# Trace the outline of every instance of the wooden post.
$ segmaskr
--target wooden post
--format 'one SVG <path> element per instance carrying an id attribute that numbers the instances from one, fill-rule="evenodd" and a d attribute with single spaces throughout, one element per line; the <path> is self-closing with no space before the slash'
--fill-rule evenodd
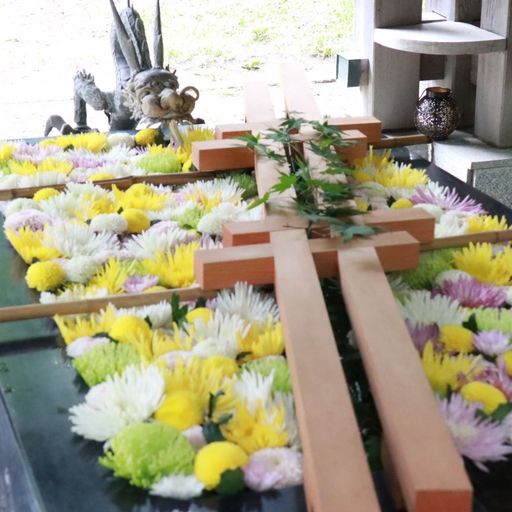
<path id="1" fill-rule="evenodd" d="M 303 447 L 305 472 L 304 479 L 308 510 L 316 512 L 375 512 L 380 510 L 352 407 L 350 396 L 341 365 L 315 266 L 304 231 L 272 232 L 271 245 L 274 256 L 276 297 L 279 307 L 286 347 L 286 352 L 292 378 L 297 416 Z M 297 276 L 300 276 L 301 286 L 297 287 Z"/>
<path id="2" fill-rule="evenodd" d="M 356 14 L 356 33 L 359 38 L 357 45 L 369 59 L 370 70 L 368 84 L 361 87 L 361 91 L 364 97 L 368 115 L 372 115 L 381 120 L 383 129 L 403 129 L 413 127 L 415 107 L 418 96 L 418 88 L 420 73 L 420 55 L 393 50 L 374 43 L 374 29 L 421 23 L 422 0 L 365 0 L 355 2 Z"/>
<path id="3" fill-rule="evenodd" d="M 457 452 L 451 435 L 441 415 L 432 390 L 426 378 L 419 358 L 397 306 L 376 252 L 373 248 L 367 247 L 338 252 L 338 261 L 343 296 L 358 343 L 396 473 L 407 508 L 410 512 L 470 512 L 472 508 L 472 488 L 464 469 L 462 459 Z"/>
<path id="4" fill-rule="evenodd" d="M 506 51 L 478 55 L 478 62 L 477 86 L 475 112 L 475 136 L 491 144 L 501 147 L 512 146 L 512 124 L 510 120 L 512 116 L 512 51 L 510 47 L 510 40 L 512 36 L 511 12 L 512 6 L 510 1 L 502 0 L 482 0 L 482 7 L 481 28 L 509 38 L 509 47 Z"/>

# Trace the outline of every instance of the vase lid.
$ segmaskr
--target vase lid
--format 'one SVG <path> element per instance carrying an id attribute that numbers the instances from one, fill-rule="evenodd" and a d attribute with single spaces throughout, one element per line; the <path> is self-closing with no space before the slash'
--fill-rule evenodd
<path id="1" fill-rule="evenodd" d="M 442 87 L 430 87 L 426 89 L 426 96 L 430 98 L 441 98 L 449 96 L 452 92 L 450 88 Z"/>

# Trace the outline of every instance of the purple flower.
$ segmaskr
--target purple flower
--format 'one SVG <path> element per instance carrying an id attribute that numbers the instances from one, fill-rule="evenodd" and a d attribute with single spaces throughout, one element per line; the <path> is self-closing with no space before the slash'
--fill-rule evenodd
<path id="1" fill-rule="evenodd" d="M 485 214 L 486 212 L 480 204 L 468 196 L 463 199 L 459 196 L 455 189 L 444 188 L 442 195 L 436 194 L 432 189 L 418 187 L 410 198 L 411 201 L 415 204 L 420 204 L 424 203 L 437 205 L 445 210 L 456 210 L 476 214 Z"/>
<path id="2" fill-rule="evenodd" d="M 442 295 L 450 297 L 451 299 L 459 301 L 462 306 L 474 308 L 481 307 L 498 307 L 506 301 L 507 297 L 506 293 L 500 288 L 493 285 L 482 283 L 471 277 L 467 276 L 462 276 L 455 280 L 445 280 L 440 284 L 433 287 L 433 295 Z"/>
<path id="3" fill-rule="evenodd" d="M 425 346 L 428 341 L 436 341 L 439 336 L 439 327 L 435 324 L 423 324 L 419 323 L 414 326 L 408 319 L 405 319 L 405 322 L 411 337 L 415 346 L 421 355 Z"/>
<path id="4" fill-rule="evenodd" d="M 47 158 L 60 152 L 62 150 L 56 145 L 51 145 L 44 147 L 38 145 L 28 144 L 23 142 L 16 148 L 13 154 L 13 159 L 18 160 L 29 160 L 36 164 Z"/>
<path id="5" fill-rule="evenodd" d="M 481 406 L 477 404 L 467 402 L 458 394 L 453 394 L 450 398 L 439 401 L 440 408 L 460 454 L 470 459 L 483 471 L 488 471 L 483 462 L 504 460 L 508 454 L 512 453 L 512 446 L 507 444 L 508 437 L 507 428 L 505 424 L 482 418 L 476 415 Z"/>
<path id="6" fill-rule="evenodd" d="M 96 346 L 106 344 L 110 342 L 109 338 L 105 337 L 92 337 L 86 336 L 78 338 L 68 345 L 67 344 L 66 350 L 68 357 L 75 358 L 81 356 Z"/>
<path id="7" fill-rule="evenodd" d="M 107 159 L 100 157 L 88 155 L 80 154 L 71 154 L 68 156 L 68 160 L 72 163 L 75 168 L 90 169 L 96 169 L 110 163 Z"/>
<path id="8" fill-rule="evenodd" d="M 123 287 L 126 293 L 140 293 L 149 288 L 158 284 L 159 278 L 156 276 L 146 275 L 144 276 L 136 276 L 130 277 L 124 282 Z"/>
<path id="9" fill-rule="evenodd" d="M 488 356 L 496 356 L 501 354 L 510 349 L 509 336 L 502 331 L 494 329 L 490 331 L 483 331 L 473 336 L 473 343 L 478 350 Z"/>
<path id="10" fill-rule="evenodd" d="M 43 212 L 35 209 L 28 209 L 14 213 L 5 220 L 4 229 L 17 230 L 23 227 L 28 227 L 33 231 L 42 230 L 47 225 L 51 224 L 51 218 Z"/>

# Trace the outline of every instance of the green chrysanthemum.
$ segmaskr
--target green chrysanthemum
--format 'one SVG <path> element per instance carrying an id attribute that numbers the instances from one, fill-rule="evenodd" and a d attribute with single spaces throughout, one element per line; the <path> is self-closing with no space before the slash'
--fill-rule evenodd
<path id="1" fill-rule="evenodd" d="M 273 370 L 274 376 L 272 388 L 273 393 L 280 392 L 288 393 L 292 391 L 292 387 L 290 374 L 288 364 L 286 360 L 283 356 L 270 356 L 255 360 L 254 360 L 243 365 L 241 370 L 249 370 L 259 374 L 264 377 L 267 377 Z"/>
<path id="2" fill-rule="evenodd" d="M 122 373 L 127 366 L 140 363 L 140 355 L 136 348 L 130 344 L 112 342 L 105 344 L 96 346 L 82 355 L 73 360 L 73 364 L 78 372 L 89 387 L 91 387 L 105 381 L 107 377 Z"/>
<path id="3" fill-rule="evenodd" d="M 163 477 L 173 475 L 193 475 L 195 452 L 187 439 L 175 428 L 159 423 L 137 423 L 126 427 L 110 441 L 109 446 L 104 457 L 99 458 L 100 464 L 113 470 L 115 476 L 126 478 L 133 485 L 144 488 L 148 488 Z"/>
<path id="4" fill-rule="evenodd" d="M 439 250 L 426 252 L 421 254 L 419 265 L 414 269 L 402 272 L 398 274 L 407 285 L 414 289 L 431 289 L 433 282 L 438 274 L 447 270 L 454 268 L 452 264 L 453 258 L 453 251 L 450 249 L 443 249 Z"/>
<path id="5" fill-rule="evenodd" d="M 487 331 L 496 329 L 508 333 L 512 333 L 512 310 L 503 308 L 481 308 L 475 309 L 473 311 L 478 329 Z"/>
<path id="6" fill-rule="evenodd" d="M 200 208 L 196 207 L 193 207 L 188 209 L 182 214 L 174 219 L 178 224 L 179 227 L 183 229 L 196 229 L 198 224 L 200 220 L 204 214 Z"/>
<path id="7" fill-rule="evenodd" d="M 178 157 L 172 153 L 159 153 L 157 154 L 147 154 L 138 160 L 137 165 L 148 173 L 173 173 L 180 172 L 181 168 L 181 163 Z"/>
<path id="8" fill-rule="evenodd" d="M 251 175 L 245 174 L 234 174 L 228 176 L 239 188 L 243 189 L 242 199 L 246 200 L 257 196 L 257 186 L 255 177 Z"/>

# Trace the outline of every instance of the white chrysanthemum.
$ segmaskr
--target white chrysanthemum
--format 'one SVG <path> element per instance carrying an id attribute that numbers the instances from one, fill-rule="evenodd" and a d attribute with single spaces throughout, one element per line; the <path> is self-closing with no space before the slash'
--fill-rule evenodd
<path id="1" fill-rule="evenodd" d="M 119 251 L 120 245 L 117 236 L 110 232 L 94 232 L 89 225 L 72 222 L 68 222 L 50 226 L 45 232 L 44 241 L 45 245 L 56 248 L 63 256 L 70 258 L 76 256 L 93 256 L 101 251 Z"/>
<path id="2" fill-rule="evenodd" d="M 79 357 L 83 355 L 96 346 L 110 343 L 110 339 L 106 337 L 93 337 L 85 336 L 76 339 L 70 343 L 66 347 L 66 352 L 69 357 L 74 358 Z"/>
<path id="3" fill-rule="evenodd" d="M 84 202 L 81 197 L 66 193 L 62 193 L 50 197 L 46 200 L 40 203 L 40 209 L 53 218 L 59 218 L 63 220 L 71 219 L 76 217 L 77 212 L 85 210 L 84 206 Z"/>
<path id="4" fill-rule="evenodd" d="M 212 318 L 206 323 L 200 319 L 196 321 L 193 336 L 194 347 L 192 353 L 200 357 L 209 357 L 215 355 L 223 355 L 228 357 L 235 358 L 239 350 L 238 337 L 244 338 L 249 331 L 250 325 L 236 314 L 232 315 L 216 310 Z"/>
<path id="5" fill-rule="evenodd" d="M 106 381 L 90 389 L 85 398 L 85 402 L 70 409 L 70 420 L 73 425 L 71 430 L 87 439 L 99 441 L 106 441 L 117 434 L 127 425 L 147 420 L 159 407 L 164 396 L 165 382 L 160 370 L 154 366 L 142 367 L 131 365 L 124 370 L 122 374 L 108 377 Z"/>
<path id="6" fill-rule="evenodd" d="M 11 201 L 4 203 L 4 207 L 3 212 L 6 217 L 11 215 L 25 210 L 32 209 L 41 210 L 39 204 L 32 199 L 26 198 L 18 198 Z"/>
<path id="7" fill-rule="evenodd" d="M 223 290 L 218 294 L 216 307 L 220 311 L 227 314 L 237 314 L 242 318 L 249 321 L 266 322 L 270 315 L 275 322 L 279 321 L 279 311 L 276 303 L 273 297 L 262 294 L 255 290 L 253 286 L 246 283 L 239 282 L 235 284 L 234 290 Z"/>
<path id="8" fill-rule="evenodd" d="M 96 232 L 106 231 L 111 232 L 118 234 L 125 233 L 128 229 L 128 223 L 125 217 L 117 213 L 111 213 L 109 214 L 100 214 L 96 216 L 91 220 L 90 225 L 91 229 Z"/>
<path id="9" fill-rule="evenodd" d="M 243 211 L 243 208 L 230 203 L 222 203 L 214 208 L 200 219 L 197 226 L 197 230 L 202 233 L 220 236 L 222 233 L 222 227 L 226 222 L 235 220 L 238 215 Z"/>
<path id="10" fill-rule="evenodd" d="M 133 166 L 128 163 L 121 161 L 112 161 L 96 168 L 85 169 L 84 171 L 88 177 L 92 176 L 99 173 L 106 173 L 116 178 L 123 177 L 132 176 L 132 168 Z"/>
<path id="11" fill-rule="evenodd" d="M 467 226 L 467 218 L 468 216 L 465 212 L 449 211 L 443 214 L 435 226 L 435 237 L 437 238 L 462 235 L 466 232 Z"/>
<path id="12" fill-rule="evenodd" d="M 169 476 L 165 476 L 151 486 L 149 492 L 153 495 L 177 499 L 186 500 L 194 498 L 200 495 L 204 489 L 204 485 L 193 475 L 173 475 Z"/>
<path id="13" fill-rule="evenodd" d="M 70 196 L 76 199 L 85 196 L 93 200 L 109 197 L 114 198 L 110 191 L 92 183 L 69 183 L 65 186 L 67 190 L 66 195 Z"/>
<path id="14" fill-rule="evenodd" d="M 19 184 L 18 186 L 20 175 L 18 174 L 7 174 L 9 175 L 4 175 L 0 176 L 0 189 L 5 190 L 7 189 L 18 188 Z"/>
<path id="15" fill-rule="evenodd" d="M 294 398 L 292 393 L 287 393 L 279 392 L 275 394 L 275 403 L 279 406 L 283 405 L 285 412 L 285 424 L 290 446 L 296 449 L 300 450 L 302 446 L 297 422 Z"/>
<path id="16" fill-rule="evenodd" d="M 440 326 L 448 324 L 461 325 L 465 321 L 467 314 L 461 310 L 459 302 L 448 297 L 439 295 L 433 297 L 429 291 L 423 290 L 415 290 L 408 295 L 403 304 L 398 304 L 400 310 L 403 316 L 410 321 L 413 327 L 419 324 L 429 324 L 434 323 Z"/>
<path id="17" fill-rule="evenodd" d="M 156 304 L 141 307 L 127 308 L 120 309 L 116 311 L 116 316 L 131 315 L 137 316 L 144 319 L 148 317 L 154 329 L 161 328 L 168 328 L 172 327 L 172 308 L 169 302 L 163 301 Z"/>
<path id="18" fill-rule="evenodd" d="M 173 248 L 177 245 L 189 242 L 195 237 L 188 232 L 178 227 L 174 229 L 161 232 L 150 229 L 138 235 L 135 235 L 125 242 L 123 249 L 129 252 L 134 258 L 141 259 L 150 258 L 154 256 L 157 252 L 161 251 L 165 252 Z"/>
<path id="19" fill-rule="evenodd" d="M 60 184 L 64 184 L 68 179 L 66 174 L 64 173 L 54 171 L 50 171 L 29 175 L 25 175 L 21 176 L 18 180 L 18 187 L 24 188 L 27 187 L 33 187 L 48 186 Z"/>
<path id="20" fill-rule="evenodd" d="M 396 274 L 391 274 L 387 276 L 390 287 L 393 292 L 397 292 L 401 293 L 408 292 L 412 289 L 403 279 L 400 275 Z"/>
<path id="21" fill-rule="evenodd" d="M 61 261 L 60 264 L 66 275 L 66 280 L 72 282 L 84 284 L 96 273 L 100 266 L 94 259 L 86 256 L 74 256 L 76 257 Z"/>
<path id="22" fill-rule="evenodd" d="M 238 203 L 242 200 L 243 191 L 236 183 L 229 178 L 204 181 L 198 181 L 187 185 L 180 190 L 185 197 L 205 197 L 208 199 L 220 199 L 220 203 L 229 202 Z"/>
<path id="23" fill-rule="evenodd" d="M 244 468 L 244 477 L 246 485 L 251 489 L 260 492 L 272 489 L 278 489 L 301 484 L 303 477 L 303 460 L 302 455 L 299 451 L 289 448 L 266 448 L 255 452 L 250 455 L 248 464 Z"/>
<path id="24" fill-rule="evenodd" d="M 76 285 L 65 289 L 65 290 L 57 294 L 49 292 L 42 292 L 39 299 L 40 303 L 45 304 L 49 304 L 81 300 L 85 298 L 94 298 L 105 297 L 109 295 L 107 288 L 94 288 L 85 290 L 84 285 Z"/>
<path id="25" fill-rule="evenodd" d="M 456 281 L 462 277 L 472 279 L 472 276 L 468 273 L 464 271 L 456 269 L 451 269 L 442 272 L 438 274 L 434 280 L 434 284 L 440 286 L 443 282 L 448 281 Z"/>
<path id="26" fill-rule="evenodd" d="M 421 203 L 413 206 L 413 208 L 420 208 L 424 210 L 435 218 L 435 221 L 438 222 L 443 214 L 443 212 L 442 208 L 436 205 L 427 203 Z"/>
<path id="27" fill-rule="evenodd" d="M 109 134 L 107 138 L 107 142 L 110 147 L 119 146 L 124 146 L 128 148 L 132 148 L 135 144 L 134 137 L 128 133 L 122 132 L 114 133 Z"/>
<path id="28" fill-rule="evenodd" d="M 387 196 L 386 190 L 384 186 L 376 182 L 366 182 L 357 185 L 355 195 L 364 197 L 370 199 L 376 199 L 380 198 L 385 200 Z"/>
<path id="29" fill-rule="evenodd" d="M 233 387 L 233 391 L 239 401 L 245 404 L 250 414 L 254 414 L 260 405 L 267 409 L 272 402 L 272 389 L 274 377 L 273 371 L 267 376 L 262 376 L 260 373 L 249 370 L 247 370 L 240 373 L 234 382 Z"/>

